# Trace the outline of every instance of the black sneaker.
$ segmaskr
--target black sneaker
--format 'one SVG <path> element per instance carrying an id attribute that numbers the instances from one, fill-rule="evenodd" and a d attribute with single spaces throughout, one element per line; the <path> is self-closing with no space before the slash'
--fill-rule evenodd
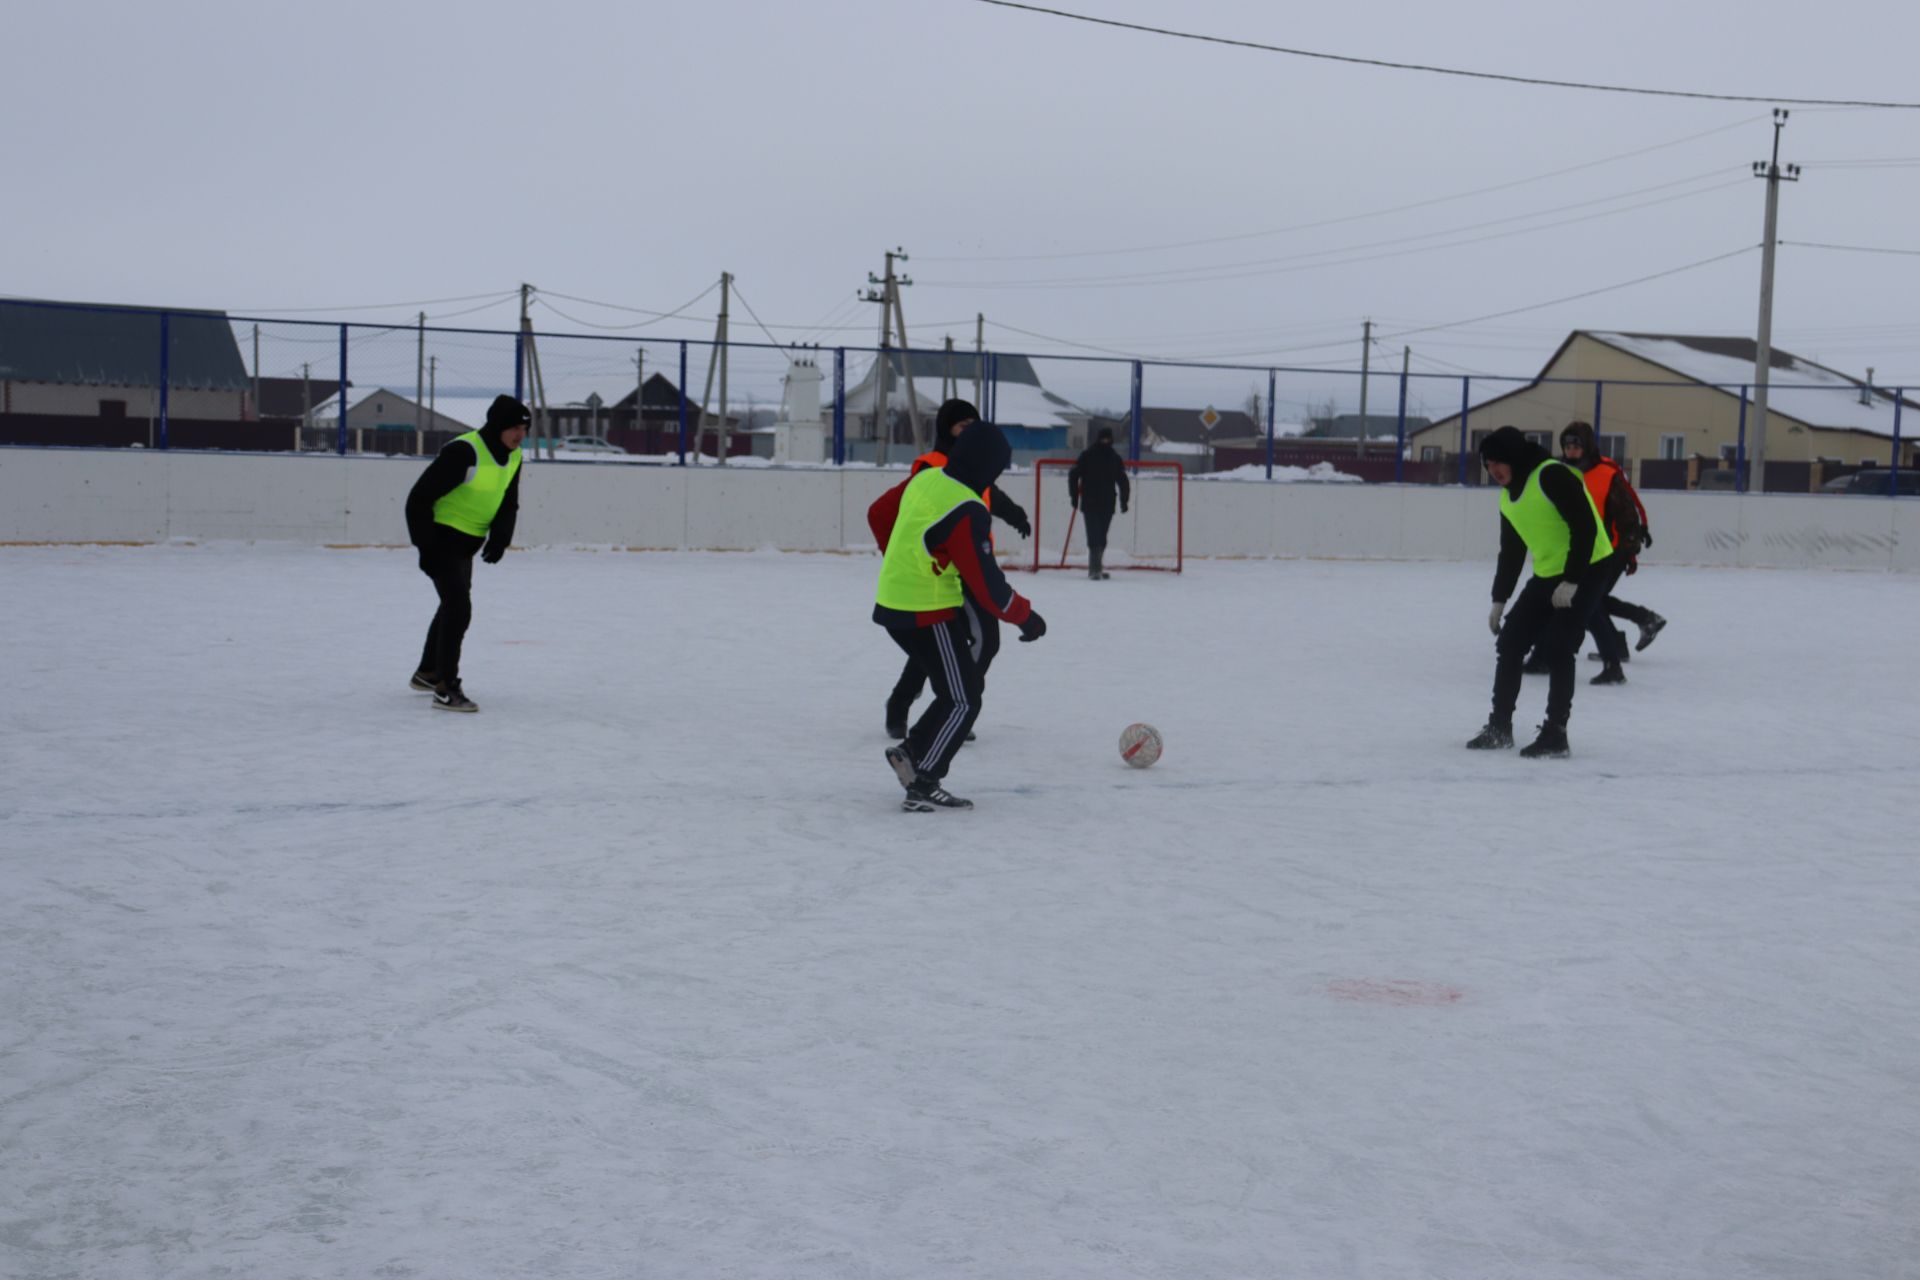
<path id="1" fill-rule="evenodd" d="M 436 709 L 459 712 L 473 713 L 479 710 L 478 706 L 465 695 L 458 681 L 444 683 L 436 688 L 432 705 Z"/>
<path id="2" fill-rule="evenodd" d="M 1635 647 L 1635 651 L 1642 651 L 1650 645 L 1667 623 L 1665 619 L 1656 613 L 1648 622 L 1639 625 L 1639 636 Z"/>
<path id="3" fill-rule="evenodd" d="M 1608 664 L 1589 683 L 1593 685 L 1617 685 L 1626 683 L 1627 679 L 1621 667 L 1616 664 Z"/>
<path id="4" fill-rule="evenodd" d="M 972 742 L 976 740 L 976 733 L 970 729 L 965 736 L 965 742 Z"/>
<path id="5" fill-rule="evenodd" d="M 1511 726 L 1491 721 L 1473 738 L 1466 744 L 1467 748 L 1478 750 L 1511 748 L 1514 744 L 1514 740 Z"/>
<path id="6" fill-rule="evenodd" d="M 940 808 L 960 810 L 972 809 L 973 804 L 970 800 L 952 795 L 933 779 L 921 777 L 908 787 L 906 797 L 902 803 L 902 810 L 908 812 L 932 812 Z"/>
<path id="7" fill-rule="evenodd" d="M 1565 727 L 1548 722 L 1541 725 L 1539 734 L 1536 740 L 1519 752 L 1523 758 L 1566 758 L 1570 753 Z"/>
<path id="8" fill-rule="evenodd" d="M 436 692 L 438 684 L 438 676 L 423 669 L 415 671 L 410 680 L 409 685 L 413 691 Z"/>
<path id="9" fill-rule="evenodd" d="M 918 779 L 918 773 L 914 764 L 902 746 L 893 746 L 886 749 L 884 755 L 903 787 L 911 790 Z"/>

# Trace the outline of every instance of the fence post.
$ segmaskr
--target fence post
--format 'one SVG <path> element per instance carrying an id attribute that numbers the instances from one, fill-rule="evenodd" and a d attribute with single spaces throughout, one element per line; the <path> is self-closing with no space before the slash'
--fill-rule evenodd
<path id="1" fill-rule="evenodd" d="M 1464 487 L 1467 482 L 1467 455 L 1469 435 L 1468 420 L 1471 377 L 1463 377 L 1460 420 L 1460 444 L 1458 458 L 1458 483 Z"/>
<path id="2" fill-rule="evenodd" d="M 1135 359 L 1131 364 L 1130 408 L 1129 413 L 1129 459 L 1139 461 L 1141 443 L 1143 387 L 1143 362 Z"/>
<path id="3" fill-rule="evenodd" d="M 1394 472 L 1394 483 L 1402 483 L 1404 478 L 1404 463 L 1406 439 L 1406 414 L 1408 391 L 1408 374 L 1403 364 L 1399 380 L 1397 439 Z"/>
<path id="4" fill-rule="evenodd" d="M 678 465 L 686 466 L 687 438 L 687 397 L 686 393 L 688 362 L 688 343 L 683 339 L 679 345 L 679 374 L 677 451 Z"/>
<path id="5" fill-rule="evenodd" d="M 1273 477 L 1276 423 L 1275 410 L 1275 399 L 1277 392 L 1277 372 L 1270 367 L 1267 410 L 1265 478 L 1270 482 Z"/>
<path id="6" fill-rule="evenodd" d="M 1740 390 L 1739 411 L 1736 442 L 1735 481 L 1736 492 L 1744 493 L 1748 490 L 1745 443 L 1748 408 L 1748 386 L 1742 383 Z"/>
<path id="7" fill-rule="evenodd" d="M 1905 388 L 1897 388 L 1895 392 L 1893 425 L 1892 452 L 1889 469 L 1889 496 L 1897 496 L 1899 492 L 1897 481 L 1900 467 L 1900 448 L 1902 441 L 1902 406 Z"/>
<path id="8" fill-rule="evenodd" d="M 169 396 L 170 374 L 170 314 L 162 310 L 160 314 L 160 358 L 157 442 L 159 448 L 163 450 L 170 448 L 170 409 Z"/>
<path id="9" fill-rule="evenodd" d="M 833 443 L 833 458 L 836 466 L 844 466 L 846 458 L 845 420 L 845 347 L 835 348 L 834 364 Z"/>
<path id="10" fill-rule="evenodd" d="M 337 451 L 343 457 L 347 452 L 348 428 L 348 324 L 341 324 L 339 339 L 339 367 Z"/>

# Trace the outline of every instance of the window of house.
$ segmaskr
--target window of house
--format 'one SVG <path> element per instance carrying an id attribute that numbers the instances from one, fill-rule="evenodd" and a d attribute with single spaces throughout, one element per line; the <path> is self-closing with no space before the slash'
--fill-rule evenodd
<path id="1" fill-rule="evenodd" d="M 1442 460 L 1444 451 L 1438 446 L 1421 446 L 1419 458 L 1424 462 L 1437 462 Z"/>
<path id="2" fill-rule="evenodd" d="M 1624 462 L 1627 457 L 1627 437 L 1623 434 L 1600 434 L 1598 438 L 1599 446 L 1603 455 L 1618 462 Z"/>
<path id="3" fill-rule="evenodd" d="M 1685 448 L 1686 438 L 1685 434 L 1663 434 L 1660 438 L 1660 457 L 1665 460 L 1678 460 L 1685 457 Z"/>
<path id="4" fill-rule="evenodd" d="M 1722 463 L 1730 466 L 1736 462 L 1738 457 L 1738 446 L 1733 443 L 1722 443 L 1719 447 L 1719 456 Z"/>
<path id="5" fill-rule="evenodd" d="M 1555 442 L 1553 433 L 1540 431 L 1530 431 L 1523 433 L 1526 439 L 1550 453 L 1555 452 Z"/>

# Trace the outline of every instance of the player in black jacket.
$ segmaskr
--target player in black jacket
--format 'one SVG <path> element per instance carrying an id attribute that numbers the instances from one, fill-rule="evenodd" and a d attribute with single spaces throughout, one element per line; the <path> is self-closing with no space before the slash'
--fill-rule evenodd
<path id="1" fill-rule="evenodd" d="M 1102 427 L 1097 434 L 1095 444 L 1082 451 L 1068 475 L 1070 502 L 1082 515 L 1090 557 L 1089 578 L 1099 580 L 1111 577 L 1101 566 L 1117 498 L 1119 512 L 1126 513 L 1130 500 L 1130 486 L 1124 462 L 1113 448 L 1113 430 Z"/>
<path id="2" fill-rule="evenodd" d="M 520 448 L 530 422 L 530 411 L 519 400 L 503 395 L 495 398 L 480 431 L 449 441 L 412 487 L 404 509 L 411 543 L 418 549 L 419 569 L 432 580 L 440 603 L 428 630 L 419 666 L 409 682 L 413 689 L 433 692 L 436 709 L 467 712 L 479 710 L 462 689 L 459 672 L 462 643 L 471 619 L 471 582 L 474 555 L 479 554 L 487 564 L 498 563 L 511 543 L 517 517 Z M 485 481 L 497 478 L 503 469 L 509 472 L 503 492 Z M 475 436 L 488 453 L 485 469 L 473 443 Z M 488 513 L 495 494 L 499 495 L 497 508 Z"/>
<path id="3" fill-rule="evenodd" d="M 1604 597 L 1612 575 L 1597 572 L 1596 540 L 1604 563 L 1612 550 L 1580 473 L 1555 459 L 1513 427 L 1504 426 L 1490 434 L 1480 447 L 1489 475 L 1505 488 L 1501 522 L 1501 547 L 1493 586 L 1489 626 L 1497 638 L 1492 712 L 1486 726 L 1466 745 L 1474 750 L 1512 747 L 1512 721 L 1522 682 L 1522 665 L 1529 648 L 1539 642 L 1549 659 L 1547 717 L 1536 740 L 1521 752 L 1528 757 L 1565 757 L 1569 751 L 1566 733 L 1575 686 L 1575 657 L 1589 617 Z M 1508 611 L 1507 602 L 1531 553 L 1534 573 Z"/>

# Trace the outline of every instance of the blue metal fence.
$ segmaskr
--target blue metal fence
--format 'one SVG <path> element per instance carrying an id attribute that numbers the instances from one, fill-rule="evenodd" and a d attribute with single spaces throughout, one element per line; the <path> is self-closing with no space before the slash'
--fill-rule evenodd
<path id="1" fill-rule="evenodd" d="M 385 338 L 389 349 L 397 339 L 417 334 L 419 358 L 424 362 L 428 337 L 442 344 L 461 337 L 471 340 L 467 354 L 478 352 L 491 361 L 511 351 L 511 367 L 465 366 L 466 387 L 511 386 L 516 397 L 525 400 L 534 386 L 547 386 L 528 378 L 539 350 L 551 361 L 562 349 L 579 353 L 578 365 L 604 377 L 606 343 L 639 350 L 632 363 L 645 370 L 648 350 L 655 352 L 654 369 L 669 363 L 658 357 L 669 352 L 677 369 L 677 409 L 673 415 L 673 462 L 683 465 L 706 449 L 706 438 L 694 439 L 694 412 L 706 417 L 712 404 L 708 392 L 695 401 L 688 383 L 696 356 L 707 360 L 710 372 L 723 353 L 718 343 L 698 339 L 640 340 L 629 337 L 526 329 L 502 330 L 304 320 L 134 308 L 79 307 L 72 304 L 7 300 L 0 305 L 147 315 L 158 318 L 158 345 L 152 357 L 155 405 L 152 444 L 164 450 L 182 444 L 174 427 L 180 417 L 172 391 L 188 383 L 176 357 L 174 319 L 216 317 L 243 333 L 250 326 L 254 335 L 255 367 L 239 390 L 252 392 L 251 417 L 261 419 L 261 326 L 267 326 L 293 355 L 305 354 L 315 339 L 334 342 L 337 366 L 321 385 L 332 384 L 337 425 L 331 448 L 338 453 L 348 453 L 353 439 L 349 423 L 350 394 L 361 366 L 354 353 L 356 343 L 369 342 L 369 350 L 383 349 L 373 340 Z M 1396 430 L 1391 451 L 1377 451 L 1395 481 L 1404 481 L 1409 473 L 1408 434 L 1410 396 L 1418 391 L 1422 401 L 1434 405 L 1457 384 L 1459 408 L 1457 430 L 1433 467 L 1419 459 L 1421 478 L 1444 483 L 1441 466 L 1452 461 L 1452 483 L 1466 484 L 1479 479 L 1474 444 L 1475 416 L 1489 413 L 1488 403 L 1513 389 L 1592 387 L 1591 421 L 1597 433 L 1608 434 L 1609 389 L 1660 388 L 1666 392 L 1724 392 L 1738 401 L 1731 467 L 1734 487 L 1745 488 L 1748 467 L 1748 412 L 1751 384 L 1567 379 L 1476 374 L 1439 374 L 1402 371 L 1397 376 Z M 1265 382 L 1263 438 L 1255 448 L 1270 479 L 1278 463 L 1280 377 L 1285 374 L 1293 385 L 1308 379 L 1322 387 L 1337 388 L 1365 375 L 1349 370 L 1307 369 L 1276 365 L 1248 365 L 984 351 L 960 353 L 980 381 L 981 413 L 995 421 L 1002 410 L 1003 371 L 1016 361 L 1027 370 L 1040 361 L 1053 366 L 1106 367 L 1105 377 L 1126 376 L 1126 456 L 1137 461 L 1147 449 L 1146 418 L 1149 390 L 1158 378 L 1172 388 L 1217 374 L 1221 388 L 1237 376 Z M 882 358 L 881 348 L 839 346 L 832 348 L 830 446 L 822 457 L 837 466 L 850 462 L 848 356 Z M 724 347 L 724 356 L 752 365 L 753 395 L 772 394 L 774 387 L 759 385 L 785 365 L 774 358 L 821 357 L 826 349 L 734 341 Z M 1892 432 L 1886 457 L 1887 493 L 1899 493 L 1905 388 L 1860 387 L 1854 389 L 1871 403 L 1873 394 L 1892 395 Z M 312 361 L 293 361 L 285 349 L 277 355 L 277 378 L 286 381 L 297 362 L 310 387 Z M 388 352 L 383 361 L 376 357 L 368 382 L 376 387 L 401 357 Z M 644 383 L 634 388 L 634 424 L 645 426 L 646 392 Z M 1329 449 L 1350 449 L 1365 454 L 1366 443 L 1329 437 L 1321 442 Z M 1774 393 L 1798 389 L 1840 393 L 1836 386 L 1804 387 L 1774 382 Z M 871 431 L 893 435 L 883 412 L 874 412 Z M 912 360 L 935 352 L 903 352 L 896 348 L 884 354 L 895 360 Z M 1492 383 L 1495 394 L 1474 405 L 1474 390 Z M 728 430 L 730 406 L 722 403 L 718 409 L 723 437 Z M 10 377 L 5 351 L 0 353 L 0 382 Z M 1050 446 L 1052 437 L 1042 432 L 1035 441 Z M 314 406 L 308 391 L 304 410 L 310 417 Z M 571 384 L 561 389 L 564 396 L 579 388 Z M 553 388 L 547 387 L 547 402 L 554 402 Z M 724 445 L 716 444 L 715 452 L 724 456 Z M 957 353 L 945 352 L 949 365 Z M 1808 463 L 1814 462 L 1809 442 Z"/>

